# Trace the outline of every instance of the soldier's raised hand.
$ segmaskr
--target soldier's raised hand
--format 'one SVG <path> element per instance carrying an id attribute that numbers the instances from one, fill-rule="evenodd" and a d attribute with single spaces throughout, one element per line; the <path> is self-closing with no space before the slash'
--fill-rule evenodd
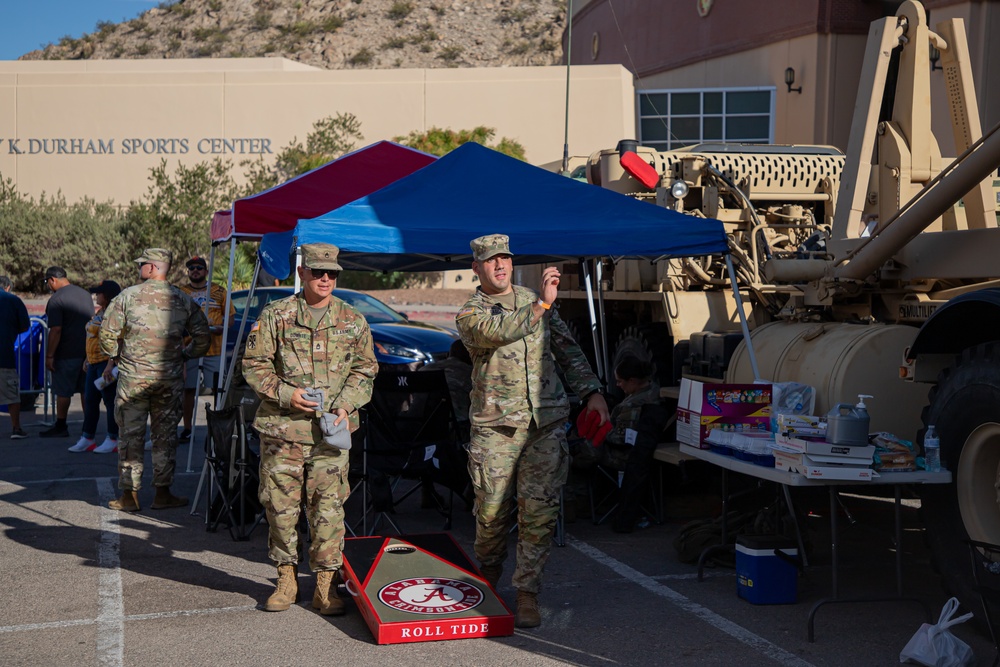
<path id="1" fill-rule="evenodd" d="M 541 300 L 550 305 L 555 301 L 558 295 L 558 289 L 561 274 L 556 267 L 546 267 L 543 271 L 540 292 L 540 296 Z"/>

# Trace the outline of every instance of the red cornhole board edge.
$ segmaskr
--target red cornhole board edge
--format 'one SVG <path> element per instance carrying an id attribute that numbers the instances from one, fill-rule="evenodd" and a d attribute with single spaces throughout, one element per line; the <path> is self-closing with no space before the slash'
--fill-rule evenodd
<path id="1" fill-rule="evenodd" d="M 343 572 L 346 585 L 378 645 L 488 637 L 511 636 L 514 630 L 512 612 L 484 579 L 470 559 L 448 533 L 429 533 L 415 535 L 359 537 L 345 539 Z M 408 569 L 405 561 L 395 559 L 412 551 L 418 554 L 417 560 L 435 571 L 434 576 L 427 576 L 427 571 Z M 449 598 L 459 602 L 422 611 L 414 601 L 427 601 L 433 596 L 439 603 L 444 590 L 449 591 Z M 376 577 L 389 582 L 375 591 L 366 590 Z"/>

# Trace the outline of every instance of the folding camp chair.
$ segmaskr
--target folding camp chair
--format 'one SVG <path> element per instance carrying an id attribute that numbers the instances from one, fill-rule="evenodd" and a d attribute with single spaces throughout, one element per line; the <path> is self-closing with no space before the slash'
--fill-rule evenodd
<path id="1" fill-rule="evenodd" d="M 401 535 L 401 530 L 392 516 L 397 506 L 427 483 L 441 484 L 448 489 L 448 498 L 438 509 L 445 518 L 445 530 L 450 529 L 454 495 L 463 491 L 468 482 L 464 453 L 459 443 L 458 430 L 444 371 L 420 372 L 380 372 L 375 380 L 372 398 L 365 411 L 361 453 L 355 453 L 355 470 L 360 466 L 360 480 L 352 492 L 362 494 L 364 504 L 363 517 L 348 527 L 356 534 L 375 534 L 385 523 Z M 373 520 L 369 529 L 368 522 L 370 515 Z"/>
<path id="2" fill-rule="evenodd" d="M 253 531 L 264 519 L 264 511 L 258 499 L 259 475 L 259 456 L 248 447 L 246 425 L 242 406 L 237 405 L 217 411 L 206 407 L 206 419 L 208 434 L 206 441 L 206 461 L 210 468 L 209 491 L 206 495 L 207 530 L 214 532 L 222 522 L 228 527 L 233 539 L 238 541 L 247 540 Z"/>

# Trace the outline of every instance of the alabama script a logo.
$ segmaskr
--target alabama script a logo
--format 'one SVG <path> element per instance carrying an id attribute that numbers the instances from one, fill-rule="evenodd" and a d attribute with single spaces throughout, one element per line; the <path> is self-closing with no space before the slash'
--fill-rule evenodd
<path id="1" fill-rule="evenodd" d="M 478 587 L 462 581 L 440 578 L 413 578 L 396 581 L 379 590 L 378 597 L 381 602 L 392 609 L 413 614 L 438 615 L 462 612 L 474 608 L 483 601 L 483 593 Z"/>

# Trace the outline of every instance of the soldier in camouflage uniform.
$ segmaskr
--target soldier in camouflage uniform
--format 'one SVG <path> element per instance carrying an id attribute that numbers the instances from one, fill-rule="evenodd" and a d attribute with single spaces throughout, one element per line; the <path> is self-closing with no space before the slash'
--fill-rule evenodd
<path id="1" fill-rule="evenodd" d="M 122 291 L 106 309 L 99 336 L 101 351 L 115 359 L 119 370 L 114 416 L 119 426 L 119 484 L 123 496 L 110 502 L 111 509 L 134 512 L 140 509 L 138 497 L 143 470 L 144 440 L 147 418 L 151 425 L 154 498 L 151 509 L 162 509 L 187 505 L 187 498 L 173 496 L 169 489 L 173 481 L 178 443 L 176 425 L 180 417 L 183 388 L 182 372 L 186 360 L 203 356 L 212 341 L 205 315 L 186 294 L 166 282 L 172 256 L 169 250 L 152 247 L 137 258 L 142 283 Z M 191 335 L 191 343 L 184 345 L 184 334 Z"/>
<path id="2" fill-rule="evenodd" d="M 262 399 L 253 425 L 261 436 L 261 475 L 260 498 L 265 508 L 269 525 L 269 557 L 278 567 L 278 585 L 263 607 L 268 611 L 282 611 L 298 600 L 297 570 L 298 554 L 296 529 L 301 505 L 305 499 L 311 542 L 309 553 L 310 568 L 318 574 L 313 606 L 326 616 L 344 614 L 344 603 L 339 598 L 332 578 L 342 564 L 342 550 L 345 533 L 343 504 L 349 496 L 349 452 L 325 443 L 318 416 L 323 412 L 337 414 L 336 423 L 347 420 L 351 431 L 358 429 L 358 408 L 369 402 L 377 367 L 369 325 L 359 312 L 331 294 L 340 272 L 337 247 L 319 243 L 302 246 L 303 266 L 298 269 L 304 292 L 266 305 L 248 336 L 242 368 L 247 382 Z M 324 390 L 324 406 L 302 397 L 307 389 Z"/>
<path id="3" fill-rule="evenodd" d="M 469 469 L 476 495 L 474 511 L 477 523 L 475 551 L 486 579 L 496 587 L 507 552 L 507 538 L 513 518 L 513 496 L 517 495 L 518 538 L 516 564 L 512 582 L 517 590 L 516 627 L 537 627 L 541 622 L 537 602 L 542 570 L 547 559 L 558 514 L 560 492 L 567 479 L 568 453 L 564 426 L 569 414 L 569 401 L 556 371 L 561 368 L 572 390 L 607 422 L 608 412 L 599 381 L 565 324 L 550 306 L 556 300 L 560 274 L 554 266 L 543 270 L 540 294 L 511 283 L 512 259 L 507 236 L 497 234 L 480 237 L 469 243 L 474 255 L 473 269 L 482 284 L 456 316 L 457 329 L 472 358 L 473 380 Z"/>
<path id="4" fill-rule="evenodd" d="M 655 450 L 659 443 L 670 414 L 661 403 L 659 384 L 654 380 L 655 366 L 651 361 L 630 354 L 619 359 L 615 368 L 615 378 L 617 385 L 625 395 L 624 400 L 613 408 L 611 415 L 612 427 L 601 448 L 599 463 L 621 473 L 618 508 L 612 527 L 616 532 L 627 533 L 634 529 L 640 510 L 640 493 L 648 480 Z"/>

